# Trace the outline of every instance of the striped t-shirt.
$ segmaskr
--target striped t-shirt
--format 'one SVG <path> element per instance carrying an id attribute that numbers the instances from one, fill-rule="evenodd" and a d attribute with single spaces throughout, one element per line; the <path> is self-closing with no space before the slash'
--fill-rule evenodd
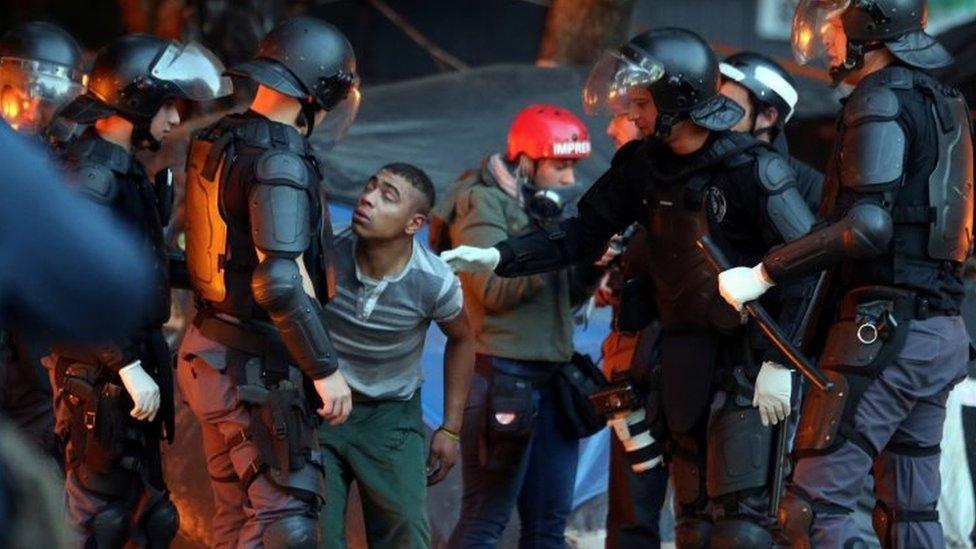
<path id="1" fill-rule="evenodd" d="M 369 278 L 359 270 L 355 260 L 355 235 L 348 227 L 335 237 L 336 296 L 325 308 L 326 323 L 338 356 L 339 368 L 349 385 L 354 391 L 371 398 L 405 400 L 410 398 L 423 382 L 421 356 L 430 321 L 443 322 L 452 320 L 462 311 L 462 292 L 458 279 L 448 266 L 435 254 L 414 241 L 410 260 L 400 273 L 378 280 Z"/>

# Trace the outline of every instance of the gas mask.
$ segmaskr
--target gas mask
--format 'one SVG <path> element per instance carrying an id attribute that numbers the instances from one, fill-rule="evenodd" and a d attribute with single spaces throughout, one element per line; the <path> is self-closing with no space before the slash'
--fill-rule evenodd
<path id="1" fill-rule="evenodd" d="M 526 179 L 520 183 L 525 211 L 535 220 L 541 222 L 557 222 L 566 218 L 571 210 L 570 205 L 574 203 L 580 194 L 581 188 L 579 184 L 565 186 L 544 188 L 536 186 Z"/>

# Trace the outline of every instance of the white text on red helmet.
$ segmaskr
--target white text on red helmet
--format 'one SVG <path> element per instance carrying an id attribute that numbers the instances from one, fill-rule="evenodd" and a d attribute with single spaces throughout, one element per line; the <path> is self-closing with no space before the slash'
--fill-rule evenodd
<path id="1" fill-rule="evenodd" d="M 565 141 L 563 142 L 557 142 L 553 144 L 553 156 L 574 155 L 589 155 L 591 148 L 590 141 Z"/>

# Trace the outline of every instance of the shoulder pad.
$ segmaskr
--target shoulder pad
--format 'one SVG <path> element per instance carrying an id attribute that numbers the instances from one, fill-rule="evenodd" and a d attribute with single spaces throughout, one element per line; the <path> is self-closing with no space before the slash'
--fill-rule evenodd
<path id="1" fill-rule="evenodd" d="M 762 187 L 767 193 L 772 194 L 780 192 L 789 184 L 795 181 L 795 174 L 788 162 L 784 157 L 769 150 L 759 153 L 756 158 L 757 164 L 757 178 Z"/>
<path id="2" fill-rule="evenodd" d="M 279 150 L 270 150 L 261 154 L 255 164 L 255 176 L 260 182 L 268 184 L 281 184 L 303 189 L 308 188 L 310 181 L 308 169 L 303 158 L 291 152 Z"/>
<path id="3" fill-rule="evenodd" d="M 73 180 L 76 186 L 93 200 L 102 204 L 108 204 L 113 201 L 118 191 L 117 180 L 112 170 L 105 166 L 93 163 L 86 163 L 81 165 L 75 170 Z"/>
<path id="4" fill-rule="evenodd" d="M 903 176 L 904 163 L 907 147 L 905 132 L 897 120 L 872 120 L 844 130 L 841 137 L 840 178 L 842 184 L 862 192 L 880 192 L 887 186 L 898 183 Z"/>
<path id="5" fill-rule="evenodd" d="M 891 120 L 897 117 L 900 107 L 896 94 L 889 88 L 879 85 L 875 85 L 857 91 L 851 95 L 843 109 L 843 124 L 849 127 L 858 125 L 870 120 Z"/>
<path id="6" fill-rule="evenodd" d="M 753 156 L 749 153 L 758 147 L 762 147 L 766 145 L 750 134 L 740 132 L 726 131 L 721 134 L 719 138 L 713 141 L 709 148 L 700 158 L 699 166 L 709 166 L 719 162 L 723 165 L 731 167 L 736 167 L 753 161 Z"/>

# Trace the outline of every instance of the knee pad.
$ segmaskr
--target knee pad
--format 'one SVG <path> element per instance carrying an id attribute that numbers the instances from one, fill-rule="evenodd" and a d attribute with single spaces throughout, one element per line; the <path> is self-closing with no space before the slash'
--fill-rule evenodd
<path id="1" fill-rule="evenodd" d="M 810 532 L 814 514 L 812 504 L 791 490 L 787 490 L 783 496 L 777 515 L 783 537 L 791 549 L 811 549 Z"/>
<path id="2" fill-rule="evenodd" d="M 705 483 L 705 460 L 697 443 L 692 442 L 684 446 L 676 444 L 671 457 L 671 472 L 673 480 L 675 499 L 679 506 L 679 515 L 693 515 L 703 512 L 708 502 Z"/>
<path id="3" fill-rule="evenodd" d="M 149 548 L 167 547 L 175 537 L 179 529 L 179 517 L 178 512 L 174 504 L 168 498 L 150 509 L 143 521 Z"/>
<path id="4" fill-rule="evenodd" d="M 721 520 L 712 526 L 710 537 L 710 549 L 760 549 L 772 547 L 772 538 L 769 532 L 758 524 L 749 520 L 738 518 Z"/>
<path id="5" fill-rule="evenodd" d="M 92 536 L 98 549 L 105 549 L 122 548 L 129 537 L 129 513 L 121 507 L 116 505 L 110 505 L 98 513 L 92 518 L 91 525 Z"/>
<path id="6" fill-rule="evenodd" d="M 707 491 L 710 498 L 715 498 L 741 491 L 765 486 L 768 481 L 772 439 L 770 427 L 763 426 L 757 409 L 727 405 L 711 419 L 708 429 L 707 460 Z"/>
<path id="7" fill-rule="evenodd" d="M 890 510 L 882 501 L 878 500 L 872 512 L 872 525 L 880 543 L 883 548 L 891 547 L 891 527 L 893 522 Z"/>
<path id="8" fill-rule="evenodd" d="M 878 500 L 872 512 L 872 525 L 883 549 L 896 546 L 893 531 L 896 522 L 924 522 L 939 521 L 939 515 L 937 509 L 892 509 L 882 501 Z"/>
<path id="9" fill-rule="evenodd" d="M 316 519 L 301 515 L 296 515 L 282 518 L 268 525 L 264 531 L 262 540 L 265 547 L 280 549 L 316 549 L 319 537 Z"/>
<path id="10" fill-rule="evenodd" d="M 692 517 L 680 518 L 675 525 L 675 540 L 677 549 L 692 549 L 705 548 L 709 547 L 711 532 L 713 527 L 711 522 L 702 518 Z"/>

